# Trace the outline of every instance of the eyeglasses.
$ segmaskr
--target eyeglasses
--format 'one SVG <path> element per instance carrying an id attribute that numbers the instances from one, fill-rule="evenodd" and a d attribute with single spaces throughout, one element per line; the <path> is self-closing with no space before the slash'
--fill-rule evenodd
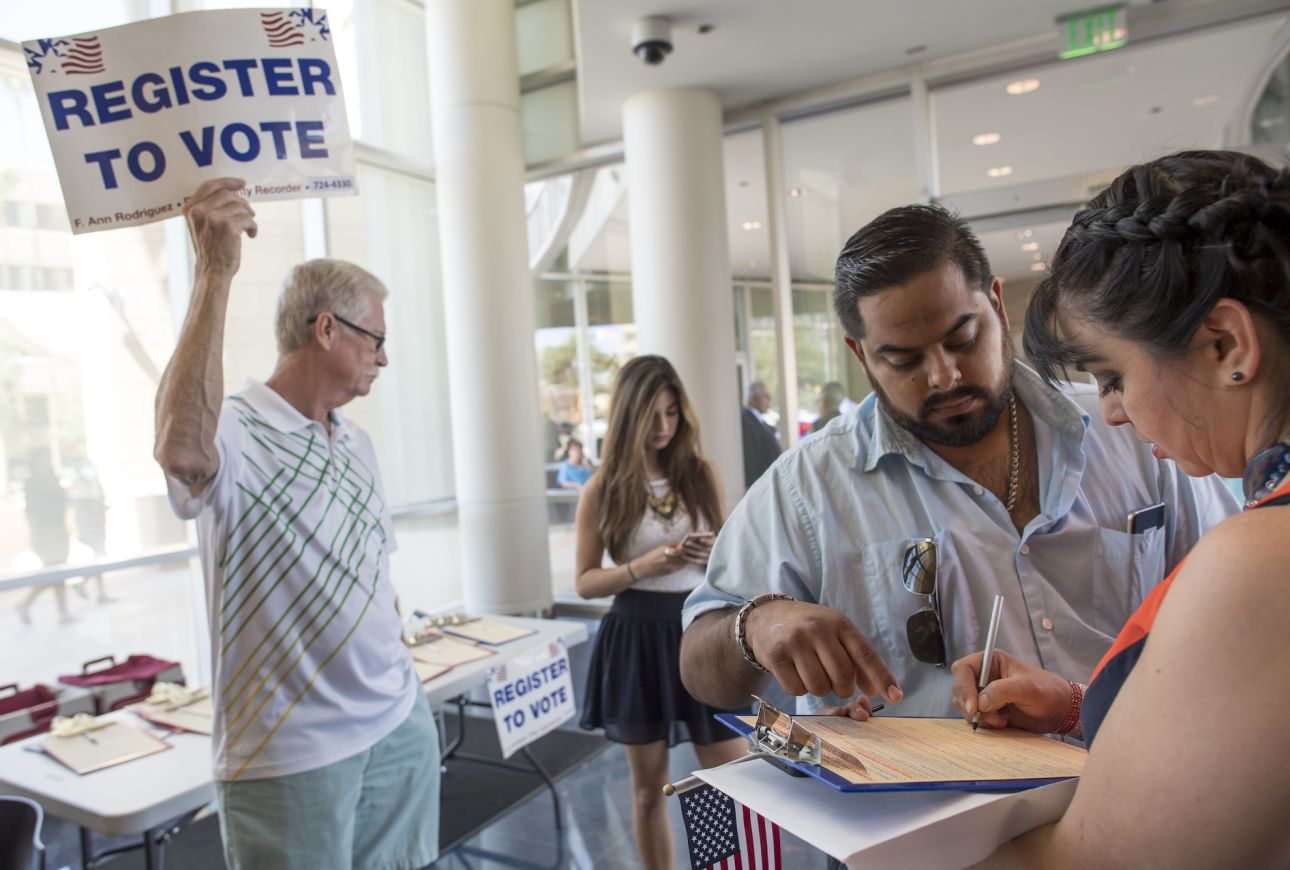
<path id="1" fill-rule="evenodd" d="M 922 608 L 909 617 L 906 624 L 907 638 L 911 651 L 918 660 L 943 667 L 947 662 L 944 632 L 937 589 L 937 548 L 934 540 L 925 538 L 912 541 L 905 551 L 902 567 L 902 578 L 906 590 L 913 594 L 930 596 L 930 606 Z"/>
<path id="2" fill-rule="evenodd" d="M 333 312 L 329 312 L 335 320 L 349 328 L 361 334 L 371 338 L 375 341 L 374 353 L 380 353 L 386 342 L 386 336 L 368 330 L 341 317 Z M 320 315 L 314 315 L 307 320 L 308 325 L 314 324 Z"/>

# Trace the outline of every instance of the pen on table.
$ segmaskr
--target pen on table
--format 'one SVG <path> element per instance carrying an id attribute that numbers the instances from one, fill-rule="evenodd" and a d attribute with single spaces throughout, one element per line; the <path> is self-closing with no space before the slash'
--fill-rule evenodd
<path id="1" fill-rule="evenodd" d="M 996 594 L 994 598 L 992 612 L 988 628 L 986 642 L 984 649 L 981 669 L 978 681 L 978 692 L 984 689 L 989 682 L 989 674 L 996 643 L 999 623 L 1002 610 L 1003 598 L 1002 594 Z M 977 731 L 980 713 L 979 706 L 973 716 L 971 722 L 973 733 Z"/>

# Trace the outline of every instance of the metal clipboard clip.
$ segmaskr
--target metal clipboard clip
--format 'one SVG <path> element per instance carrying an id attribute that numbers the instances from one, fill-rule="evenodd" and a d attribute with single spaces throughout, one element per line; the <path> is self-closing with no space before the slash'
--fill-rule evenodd
<path id="1" fill-rule="evenodd" d="M 758 702 L 757 721 L 752 732 L 747 735 L 750 742 L 749 754 L 776 756 L 790 761 L 813 764 L 841 772 L 845 771 L 865 775 L 867 770 L 860 758 L 820 736 L 800 721 L 761 698 L 753 695 Z"/>
<path id="2" fill-rule="evenodd" d="M 728 767 L 757 758 L 778 758 L 793 762 L 812 764 L 839 772 L 846 771 L 858 776 L 868 776 L 861 760 L 853 754 L 828 742 L 786 713 L 758 696 L 752 695 L 758 703 L 757 720 L 752 730 L 746 734 L 749 744 L 748 753 L 717 767 Z M 685 791 L 703 782 L 696 776 L 690 776 L 676 783 L 668 783 L 663 786 L 663 794 L 669 796 Z M 798 771 L 793 775 L 804 776 L 804 772 Z"/>

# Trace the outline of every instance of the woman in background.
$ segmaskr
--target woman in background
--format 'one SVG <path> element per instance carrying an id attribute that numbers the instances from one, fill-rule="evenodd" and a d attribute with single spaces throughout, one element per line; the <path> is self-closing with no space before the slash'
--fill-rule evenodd
<path id="1" fill-rule="evenodd" d="M 577 438 L 571 438 L 566 445 L 562 460 L 557 471 L 556 484 L 563 489 L 582 490 L 590 479 L 593 473 L 594 469 L 585 454 L 582 443 Z"/>
<path id="2" fill-rule="evenodd" d="M 1015 726 L 1038 732 L 1081 733 L 1091 749 L 1074 797 L 1060 822 L 1037 829 L 1000 849 L 984 865 L 1034 867 L 1290 867 L 1286 806 L 1290 806 L 1290 643 L 1290 586 L 1285 548 L 1290 532 L 1290 172 L 1234 152 L 1185 152 L 1131 168 L 1075 216 L 1027 313 L 1024 349 L 1050 383 L 1069 367 L 1089 372 L 1101 387 L 1103 416 L 1112 425 L 1131 424 L 1159 458 L 1171 458 L 1189 475 L 1243 476 L 1247 510 L 1213 528 L 1129 620 L 1085 687 L 1001 653 L 991 660 L 991 683 L 978 695 L 979 652 L 953 664 L 955 703 L 969 719 L 978 708 L 985 727 Z"/>
<path id="3" fill-rule="evenodd" d="M 612 608 L 601 621 L 584 696 L 583 728 L 603 728 L 608 739 L 625 745 L 632 781 L 633 824 L 639 856 L 645 868 L 672 868 L 674 845 L 661 789 L 668 779 L 668 748 L 692 740 L 701 765 L 708 768 L 742 755 L 744 743 L 712 718 L 717 711 L 692 698 L 680 682 L 681 607 L 689 591 L 703 580 L 706 562 L 723 517 L 721 490 L 714 468 L 701 456 L 697 421 L 675 369 L 661 356 L 640 356 L 625 364 L 615 381 L 602 464 L 584 490 L 577 510 L 577 592 L 586 599 L 614 595 Z M 616 565 L 602 568 L 606 550 Z"/>

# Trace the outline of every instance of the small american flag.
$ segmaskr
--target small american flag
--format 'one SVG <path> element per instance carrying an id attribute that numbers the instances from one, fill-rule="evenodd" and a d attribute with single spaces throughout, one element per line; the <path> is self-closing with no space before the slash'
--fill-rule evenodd
<path id="1" fill-rule="evenodd" d="M 686 830 L 688 849 L 693 870 L 781 870 L 780 828 L 708 784 L 701 784 L 678 794 Z"/>
<path id="2" fill-rule="evenodd" d="M 305 41 L 304 33 L 291 23 L 282 12 L 266 13 L 262 12 L 260 16 L 262 21 L 262 25 L 270 46 L 281 47 L 296 45 L 302 45 Z"/>
<path id="3" fill-rule="evenodd" d="M 93 74 L 105 72 L 101 47 L 97 36 L 87 38 L 81 37 L 75 37 L 71 39 L 71 45 L 67 54 L 67 59 L 62 62 L 62 70 L 67 74 Z"/>

